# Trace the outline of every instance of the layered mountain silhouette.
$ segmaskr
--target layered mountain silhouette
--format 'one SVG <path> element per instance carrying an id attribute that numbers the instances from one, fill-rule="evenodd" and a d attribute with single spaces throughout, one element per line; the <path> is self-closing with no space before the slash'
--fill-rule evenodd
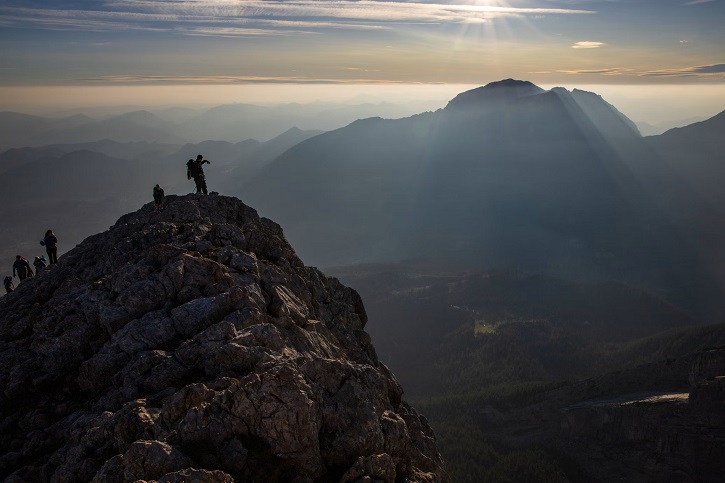
<path id="1" fill-rule="evenodd" d="M 48 118 L 4 112 L 0 114 L 0 125 L 4 128 L 0 140 L 0 146 L 7 147 L 41 146 L 60 143 L 69 144 L 93 142 L 108 139 L 120 142 L 136 142 L 183 143 L 185 138 L 173 133 L 177 130 L 174 123 L 167 121 L 145 110 L 126 113 L 99 120 L 83 115 L 77 115 L 61 118 Z"/>
<path id="2" fill-rule="evenodd" d="M 264 106 L 248 104 L 226 104 L 207 109 L 172 108 L 151 110 L 135 106 L 125 107 L 129 111 L 118 113 L 124 108 L 89 108 L 84 110 L 87 114 L 60 115 L 55 117 L 49 117 L 10 112 L 0 112 L 0 151 L 11 148 L 38 147 L 54 144 L 74 144 L 113 140 L 118 142 L 197 143 L 208 140 L 223 141 L 235 143 L 245 139 L 255 139 L 265 142 L 296 126 L 303 130 L 328 130 L 343 126 L 357 119 L 377 115 L 399 117 L 420 111 L 432 102 L 394 104 L 390 103 L 364 103 L 351 105 L 317 102 L 308 104 L 283 104 L 275 106 Z"/>
<path id="3" fill-rule="evenodd" d="M 724 152 L 718 126 L 722 116 L 654 137 L 642 138 L 633 123 L 598 95 L 580 90 L 542 89 L 528 82 L 508 79 L 459 94 L 443 109 L 400 119 L 367 118 L 330 132 L 290 130 L 270 141 L 206 141 L 197 144 L 101 141 L 74 143 L 70 138 L 38 148 L 15 148 L 0 155 L 2 210 L 15 220 L 35 218 L 71 234 L 73 244 L 134 206 L 113 204 L 148 196 L 149 186 L 159 182 L 169 193 L 185 193 L 193 189 L 180 163 L 200 153 L 214 163 L 207 173 L 210 189 L 239 196 L 282 223 L 304 259 L 320 267 L 434 257 L 479 269 L 515 269 L 578 280 L 616 280 L 648 288 L 713 319 L 725 285 L 725 243 L 722 186 L 725 176 L 718 160 Z M 198 115 L 185 111 L 176 124 L 148 112 L 136 111 L 102 121 L 76 116 L 53 120 L 10 113 L 0 115 L 9 135 L 16 125 L 47 134 L 92 126 L 96 134 L 120 121 L 133 123 L 139 133 L 160 129 L 185 138 L 192 127 L 221 130 L 222 125 L 242 133 L 249 122 L 265 123 L 275 113 L 302 117 L 303 106 L 288 105 L 278 109 L 229 104 Z M 48 193 L 66 192 L 64 200 L 44 194 L 48 185 L 55 183 L 44 175 L 90 161 L 90 152 L 99 154 L 98 163 L 85 176 L 63 177 Z M 1 241 L 8 256 L 35 247 L 34 234 L 9 231 Z M 77 217 L 70 216 L 74 205 L 87 214 L 80 229 Z M 124 165 L 124 174 L 114 166 L 102 177 L 100 165 Z"/>
<path id="4" fill-rule="evenodd" d="M 0 407 L 3 416 L 0 434 L 0 478 L 9 481 L 119 481 L 155 480 L 168 482 L 297 481 L 448 481 L 432 432 L 425 419 L 401 399 L 402 389 L 388 369 L 380 363 L 364 329 L 367 319 L 359 294 L 313 268 L 306 267 L 286 241 L 280 227 L 235 198 L 189 195 L 167 197 L 161 209 L 150 204 L 121 218 L 109 231 L 90 237 L 36 277 L 22 282 L 16 291 L 0 299 Z"/>
<path id="5" fill-rule="evenodd" d="M 123 143 L 108 140 L 77 144 L 58 144 L 35 148 L 31 147 L 12 149 L 0 154 L 0 215 L 8 228 L 0 234 L 0 258 L 12 261 L 17 253 L 31 258 L 42 253 L 38 235 L 51 227 L 61 236 L 61 250 L 70 249 L 90 234 L 106 229 L 115 219 L 138 206 L 138 200 L 150 199 L 151 189 L 157 182 L 170 194 L 184 194 L 193 190 L 194 184 L 186 178 L 186 161 L 202 154 L 213 163 L 206 171 L 211 190 L 228 192 L 277 156 L 302 140 L 317 135 L 319 131 L 305 131 L 294 128 L 267 142 L 248 140 L 237 143 L 214 141 L 183 145 L 141 142 Z"/>
<path id="6" fill-rule="evenodd" d="M 40 133 L 51 132 L 64 126 L 68 128 L 86 124 L 93 120 L 87 116 L 81 115 L 74 115 L 58 118 L 49 118 L 19 113 L 5 111 L 0 113 L 0 146 L 5 147 L 10 147 L 37 146 L 33 140 Z M 41 145 L 52 143 L 50 142 L 42 142 Z"/>
<path id="7" fill-rule="evenodd" d="M 720 241 L 723 229 L 713 227 L 714 218 L 704 215 L 688 226 L 692 213 L 706 213 L 684 183 L 645 141 L 631 121 L 596 94 L 559 88 L 545 91 L 526 81 L 505 80 L 460 94 L 441 110 L 396 120 L 368 118 L 302 142 L 279 157 L 239 191 L 264 213 L 282 221 L 302 256 L 313 264 L 328 266 L 429 257 L 447 258 L 477 268 L 516 269 L 582 280 L 615 279 L 669 293 L 689 291 L 690 303 L 708 290 L 720 291 L 721 267 L 701 258 L 698 236 L 706 229 Z M 711 292 L 705 297 L 712 301 L 717 295 Z"/>
<path id="8" fill-rule="evenodd" d="M 62 253 L 136 207 L 159 182 L 169 194 L 190 192 L 194 183 L 186 179 L 185 161 L 201 153 L 213 163 L 206 168 L 210 190 L 235 194 L 282 224 L 301 257 L 293 253 L 278 227 L 237 200 L 218 196 L 171 196 L 162 211 L 145 206 L 61 257 L 61 263 L 0 301 L 0 408 L 5 419 L 0 428 L 0 478 L 75 480 L 237 481 L 311 479 L 342 481 L 446 480 L 427 422 L 400 399 L 400 387 L 380 363 L 363 329 L 365 314 L 357 294 L 300 262 L 327 267 L 364 294 L 376 349 L 431 418 L 456 481 L 519 479 L 556 482 L 556 475 L 590 482 L 605 474 L 620 478 L 720 477 L 722 468 L 703 454 L 722 454 L 722 376 L 722 350 L 713 358 L 694 352 L 725 343 L 723 326 L 691 328 L 706 320 L 721 321 L 725 265 L 722 116 L 644 139 L 633 123 L 598 95 L 580 90 L 542 89 L 528 82 L 508 79 L 459 94 L 443 109 L 400 119 L 367 118 L 328 133 L 292 129 L 267 142 L 218 140 L 257 128 L 268 131 L 280 113 L 302 120 L 302 105 L 277 110 L 238 105 L 216 109 L 206 117 L 190 110 L 132 114 L 120 120 L 171 130 L 185 140 L 168 143 L 67 137 L 0 153 L 0 215 L 10 229 L 0 232 L 0 254 L 9 262 L 17 252 L 31 257 L 42 252 L 38 240 L 47 227 L 59 233 Z M 16 124 L 45 136 L 97 121 L 80 115 L 56 120 L 0 112 L 9 140 Z M 637 396 L 638 391 L 658 392 L 667 402 Z M 192 129 L 200 139 L 217 139 L 185 144 Z M 338 267 L 401 260 L 411 263 Z M 528 452 L 538 445 L 557 454 Z"/>
<path id="9" fill-rule="evenodd" d="M 332 103 L 317 102 L 309 104 L 299 104 L 295 103 L 272 106 L 263 106 L 248 104 L 229 104 L 215 107 L 180 123 L 180 131 L 193 141 L 200 141 L 206 139 L 229 140 L 238 139 L 241 132 L 247 137 L 266 141 L 293 126 L 306 130 L 330 130 L 346 125 L 355 120 L 376 115 L 398 117 L 419 111 L 412 106 L 383 103 L 366 103 L 351 105 L 343 105 Z"/>
<path id="10" fill-rule="evenodd" d="M 698 195 L 704 198 L 717 208 L 725 207 L 725 193 L 722 188 L 722 182 L 725 177 L 725 140 L 722 133 L 725 132 L 725 110 L 713 118 L 684 127 L 670 130 L 659 136 L 648 137 L 647 141 L 673 171 L 677 172 L 691 187 Z"/>

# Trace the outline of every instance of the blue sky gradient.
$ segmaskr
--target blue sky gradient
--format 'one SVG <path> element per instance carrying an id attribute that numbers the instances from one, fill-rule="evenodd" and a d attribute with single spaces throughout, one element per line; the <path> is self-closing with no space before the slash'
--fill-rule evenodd
<path id="1" fill-rule="evenodd" d="M 244 1 L 222 0 L 158 1 L 107 0 L 97 1 L 4 1 L 0 7 L 0 85 L 46 85 L 275 82 L 286 83 L 480 83 L 481 78 L 520 77 L 542 82 L 576 81 L 590 83 L 725 82 L 725 27 L 725 4 L 722 0 L 436 1 Z"/>
<path id="2" fill-rule="evenodd" d="M 461 0 L 457 1 L 311 0 L 173 0 L 4 0 L 0 5 L 0 96 L 36 98 L 40 92 L 17 89 L 66 87 L 173 86 L 241 86 L 480 85 L 505 78 L 527 79 L 540 85 L 586 86 L 591 85 L 692 85 L 725 93 L 725 0 Z M 714 103 L 725 102 L 721 93 Z"/>

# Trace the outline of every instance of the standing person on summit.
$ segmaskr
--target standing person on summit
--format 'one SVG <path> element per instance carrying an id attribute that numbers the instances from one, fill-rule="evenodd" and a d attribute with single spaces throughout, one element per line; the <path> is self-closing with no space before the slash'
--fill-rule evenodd
<path id="1" fill-rule="evenodd" d="M 153 189 L 153 196 L 156 208 L 159 208 L 163 202 L 164 196 L 165 196 L 164 191 L 157 183 Z"/>
<path id="2" fill-rule="evenodd" d="M 21 282 L 26 278 L 35 276 L 28 260 L 21 256 L 22 255 L 17 255 L 14 263 L 13 264 L 13 277 L 17 276 Z"/>
<path id="3" fill-rule="evenodd" d="M 200 153 L 195 160 L 191 159 L 187 162 L 187 179 L 194 179 L 196 186 L 196 193 L 208 194 L 207 191 L 205 176 L 203 169 L 203 164 L 210 164 L 210 161 L 204 160 L 202 155 Z"/>
<path id="4" fill-rule="evenodd" d="M 48 229 L 46 232 L 44 238 L 40 243 L 42 245 L 46 247 L 46 251 L 49 257 L 50 264 L 54 264 L 57 263 L 57 247 L 56 245 L 58 241 L 52 230 Z"/>

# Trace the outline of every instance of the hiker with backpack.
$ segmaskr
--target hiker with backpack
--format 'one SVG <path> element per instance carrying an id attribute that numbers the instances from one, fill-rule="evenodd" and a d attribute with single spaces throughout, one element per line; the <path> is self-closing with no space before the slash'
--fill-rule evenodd
<path id="1" fill-rule="evenodd" d="M 164 194 L 164 189 L 160 188 L 159 184 L 156 184 L 153 190 L 153 196 L 156 208 L 160 207 L 163 201 L 165 195 Z"/>
<path id="2" fill-rule="evenodd" d="M 4 287 L 7 293 L 13 292 L 15 287 L 14 286 L 13 281 L 11 276 L 6 276 L 4 280 Z"/>
<path id="3" fill-rule="evenodd" d="M 43 269 L 47 267 L 47 265 L 46 260 L 44 256 L 36 256 L 34 259 L 33 265 L 35 268 L 36 274 L 37 274 Z"/>
<path id="4" fill-rule="evenodd" d="M 49 258 L 50 264 L 54 264 L 57 263 L 57 247 L 56 245 L 58 241 L 52 230 L 48 229 L 46 232 L 44 238 L 40 242 L 41 245 L 46 247 L 46 252 Z"/>
<path id="5" fill-rule="evenodd" d="M 191 159 L 187 162 L 187 179 L 194 179 L 196 186 L 196 193 L 208 194 L 205 177 L 203 169 L 203 164 L 210 164 L 210 161 L 204 160 L 202 155 L 200 153 L 195 160 Z"/>
<path id="6" fill-rule="evenodd" d="M 22 255 L 17 255 L 15 261 L 13 265 L 13 277 L 15 277 L 17 272 L 17 276 L 21 282 L 26 278 L 35 276 L 28 260 L 21 256 Z"/>

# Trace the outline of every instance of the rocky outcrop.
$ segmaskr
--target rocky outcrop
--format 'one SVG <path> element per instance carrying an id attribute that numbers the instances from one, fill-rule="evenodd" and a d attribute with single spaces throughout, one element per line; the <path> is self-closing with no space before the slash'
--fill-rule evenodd
<path id="1" fill-rule="evenodd" d="M 0 477 L 10 481 L 116 482 L 141 480 L 167 482 L 304 481 L 448 481 L 428 422 L 401 399 L 402 389 L 394 377 L 378 360 L 365 329 L 366 315 L 359 294 L 313 268 L 305 267 L 286 241 L 279 226 L 232 197 L 168 196 L 162 210 L 149 205 L 120 219 L 109 231 L 91 237 L 61 258 L 60 262 L 0 300 Z"/>
<path id="2" fill-rule="evenodd" d="M 725 471 L 725 376 L 725 348 L 701 351 L 693 359 L 689 375 L 691 387 L 689 393 L 657 393 L 626 395 L 613 398 L 585 401 L 563 409 L 561 424 L 564 450 L 571 454 L 594 475 L 609 475 L 603 481 L 720 482 Z"/>

